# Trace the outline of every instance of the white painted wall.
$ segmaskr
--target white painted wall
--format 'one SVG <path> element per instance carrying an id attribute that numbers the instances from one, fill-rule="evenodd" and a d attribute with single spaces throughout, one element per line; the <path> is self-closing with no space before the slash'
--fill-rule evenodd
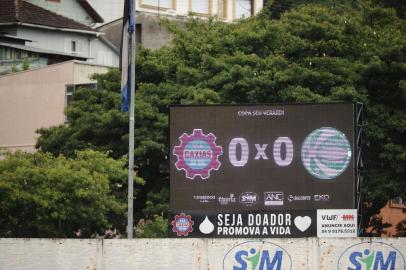
<path id="1" fill-rule="evenodd" d="M 18 37 L 32 40 L 32 42 L 27 42 L 27 46 L 68 54 L 72 54 L 83 57 L 89 57 L 88 62 L 94 64 L 114 67 L 118 67 L 119 63 L 119 54 L 116 52 L 100 40 L 94 35 L 89 35 L 81 33 L 67 32 L 61 32 L 31 27 L 19 27 L 17 30 Z M 72 40 L 76 42 L 76 52 L 73 54 L 71 44 Z"/>
<path id="2" fill-rule="evenodd" d="M 58 1 L 40 0 L 25 0 L 31 3 L 53 12 L 74 20 L 81 23 L 90 26 L 95 22 L 86 11 L 79 3 L 78 1 L 70 0 L 66 1 L 62 1 L 56 2 Z"/>
<path id="3" fill-rule="evenodd" d="M 24 38 L 33 41 L 31 42 L 27 42 L 27 46 L 64 53 L 72 53 L 71 48 L 71 41 L 76 39 L 78 46 L 78 51 L 77 55 L 87 57 L 89 54 L 89 40 L 87 35 L 78 33 L 66 32 L 61 32 L 42 29 L 31 27 L 19 27 L 17 31 L 18 38 Z"/>
<path id="4" fill-rule="evenodd" d="M 104 20 L 104 23 L 107 23 L 122 17 L 123 16 L 124 0 L 88 0 L 88 1 L 92 6 L 100 15 Z"/>
<path id="5" fill-rule="evenodd" d="M 107 270 L 134 269 L 159 270 L 163 269 L 186 270 L 200 269 L 223 270 L 223 263 L 235 263 L 231 260 L 237 250 L 241 250 L 247 241 L 255 241 L 249 244 L 258 249 L 269 250 L 271 255 L 272 251 L 269 247 L 275 247 L 275 250 L 284 250 L 282 269 L 290 269 L 283 266 L 290 265 L 292 270 L 314 270 L 321 269 L 325 270 L 346 269 L 350 266 L 345 264 L 351 252 L 364 252 L 368 250 L 375 253 L 382 252 L 385 262 L 390 252 L 396 253 L 396 261 L 392 268 L 388 267 L 387 269 L 405 270 L 406 244 L 406 238 L 355 238 L 329 239 L 303 238 L 301 239 L 264 239 L 265 243 L 252 239 L 168 239 L 102 240 L 42 239 L 0 239 L 0 269 L 26 270 L 33 269 L 49 270 L 60 269 L 72 269 L 79 270 L 96 269 Z M 378 267 L 377 269 L 381 270 L 386 268 Z"/>
<path id="6" fill-rule="evenodd" d="M 87 61 L 90 63 L 107 66 L 114 67 L 118 67 L 119 65 L 119 54 L 114 51 L 108 46 L 98 38 L 95 38 L 90 40 L 90 52 L 89 56 L 92 58 Z"/>

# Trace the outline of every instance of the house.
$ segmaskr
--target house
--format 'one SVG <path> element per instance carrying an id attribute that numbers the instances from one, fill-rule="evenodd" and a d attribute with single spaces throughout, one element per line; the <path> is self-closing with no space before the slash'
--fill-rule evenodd
<path id="1" fill-rule="evenodd" d="M 367 233 L 383 237 L 387 237 L 406 236 L 406 203 L 401 197 L 397 197 L 388 201 L 385 206 L 380 209 L 379 214 L 372 216 L 370 222 L 374 226 L 370 226 L 367 230 Z M 403 230 L 399 231 L 399 225 Z M 403 226 L 399 224 L 403 222 Z M 382 225 L 387 224 L 387 227 Z"/>
<path id="2" fill-rule="evenodd" d="M 92 0 L 88 0 L 88 1 L 97 12 L 103 17 L 104 21 L 104 23 L 108 23 L 116 20 L 123 17 L 124 0 L 112 0 L 108 1 Z M 101 24 L 99 23 L 95 26 L 100 26 Z M 121 28 L 120 31 L 121 33 Z"/>
<path id="3" fill-rule="evenodd" d="M 136 17 L 136 43 L 141 44 L 144 48 L 155 49 L 161 48 L 161 47 L 170 43 L 172 38 L 170 34 L 163 25 L 160 24 L 160 18 L 155 14 L 143 12 L 137 12 Z M 103 36 L 116 46 L 120 48 L 121 44 L 121 36 L 123 19 L 121 18 L 103 25 L 97 28 L 97 30 L 106 34 Z"/>
<path id="4" fill-rule="evenodd" d="M 27 66 L 38 67 L 70 60 L 84 60 L 90 63 L 117 67 L 119 62 L 119 50 L 98 31 L 90 27 L 103 20 L 86 0 L 73 0 L 69 1 L 53 0 L 0 0 L 0 72 L 4 73 L 12 71 L 13 67 L 17 69 L 22 69 L 24 60 Z"/>
<path id="5" fill-rule="evenodd" d="M 171 37 L 165 27 L 160 24 L 160 18 L 166 18 L 176 20 L 184 20 L 188 15 L 193 14 L 198 17 L 205 18 L 212 16 L 217 18 L 222 21 L 231 23 L 236 20 L 249 17 L 258 13 L 263 8 L 263 0 L 136 0 L 136 30 L 137 42 L 146 48 L 153 49 L 157 49 L 170 43 Z M 96 29 L 101 32 L 105 33 L 105 37 L 117 46 L 120 46 L 121 38 L 122 19 L 120 18 L 107 23 Z M 112 5 L 106 2 L 100 2 L 100 5 Z"/>
<path id="6" fill-rule="evenodd" d="M 87 0 L 72 0 L 68 1 L 56 0 L 25 0 L 25 1 L 62 16 L 73 20 L 87 26 L 92 26 L 98 23 L 103 23 L 104 19 L 98 13 Z"/>
<path id="7" fill-rule="evenodd" d="M 65 123 L 64 109 L 71 99 L 75 89 L 79 87 L 85 87 L 96 88 L 97 82 L 90 79 L 89 76 L 95 73 L 104 73 L 108 71 L 110 67 L 102 66 L 73 60 L 35 69 L 28 70 L 0 76 L 0 147 L 12 151 L 21 150 L 30 152 L 35 151 L 35 146 L 37 138 L 36 130 L 43 127 L 48 127 L 60 125 Z"/>

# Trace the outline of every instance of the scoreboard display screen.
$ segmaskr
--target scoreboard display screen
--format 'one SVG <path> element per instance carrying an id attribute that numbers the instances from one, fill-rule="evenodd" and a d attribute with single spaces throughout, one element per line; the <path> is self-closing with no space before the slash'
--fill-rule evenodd
<path id="1" fill-rule="evenodd" d="M 354 209 L 354 187 L 355 181 L 354 154 L 354 104 L 346 103 L 328 104 L 256 105 L 170 106 L 170 209 L 175 212 L 184 211 L 204 211 L 208 212 L 241 211 L 340 209 Z"/>

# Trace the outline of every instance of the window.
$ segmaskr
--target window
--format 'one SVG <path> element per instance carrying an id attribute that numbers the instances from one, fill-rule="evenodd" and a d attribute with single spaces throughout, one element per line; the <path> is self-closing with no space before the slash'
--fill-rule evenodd
<path id="1" fill-rule="evenodd" d="M 65 105 L 66 107 L 72 103 L 73 99 L 73 95 L 75 88 L 75 86 L 73 85 L 67 85 L 66 88 L 65 101 Z"/>
<path id="2" fill-rule="evenodd" d="M 392 200 L 392 204 L 401 205 L 405 204 L 404 203 L 401 197 L 397 197 L 393 199 Z"/>
<path id="3" fill-rule="evenodd" d="M 13 59 L 13 55 L 12 50 L 11 48 L 5 48 L 5 58 L 6 60 L 10 60 Z"/>
<path id="4" fill-rule="evenodd" d="M 218 9 L 217 14 L 219 18 L 227 18 L 227 0 L 218 0 Z"/>
<path id="5" fill-rule="evenodd" d="M 190 3 L 190 11 L 195 13 L 202 14 L 210 14 L 211 12 L 210 0 L 191 0 Z"/>
<path id="6" fill-rule="evenodd" d="M 77 51 L 77 41 L 73 40 L 71 42 L 71 51 L 72 53 L 76 53 Z"/>
<path id="7" fill-rule="evenodd" d="M 138 45 L 142 43 L 142 25 L 140 24 L 136 24 L 136 44 L 138 44 Z"/>
<path id="8" fill-rule="evenodd" d="M 73 98 L 75 91 L 81 88 L 85 88 L 90 89 L 97 90 L 97 84 L 95 83 L 89 83 L 87 84 L 82 84 L 70 85 L 66 85 L 65 100 L 65 106 L 67 106 L 71 104 L 74 99 Z"/>
<path id="9" fill-rule="evenodd" d="M 160 8 L 169 9 L 173 9 L 174 7 L 173 2 L 175 1 L 171 0 L 141 0 L 141 5 L 150 6 Z"/>
<path id="10" fill-rule="evenodd" d="M 235 12 L 234 17 L 237 18 L 250 17 L 253 13 L 253 9 L 252 0 L 234 0 L 234 6 L 235 4 L 234 11 Z"/>

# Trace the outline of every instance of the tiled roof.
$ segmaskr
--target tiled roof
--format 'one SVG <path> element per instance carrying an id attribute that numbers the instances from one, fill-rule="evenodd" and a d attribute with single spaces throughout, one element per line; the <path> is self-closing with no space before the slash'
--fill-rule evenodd
<path id="1" fill-rule="evenodd" d="M 90 27 L 63 16 L 57 14 L 27 2 L 23 0 L 0 0 L 0 23 L 10 23 L 19 22 L 33 24 L 38 25 L 49 26 L 59 28 L 64 28 L 93 31 Z"/>

